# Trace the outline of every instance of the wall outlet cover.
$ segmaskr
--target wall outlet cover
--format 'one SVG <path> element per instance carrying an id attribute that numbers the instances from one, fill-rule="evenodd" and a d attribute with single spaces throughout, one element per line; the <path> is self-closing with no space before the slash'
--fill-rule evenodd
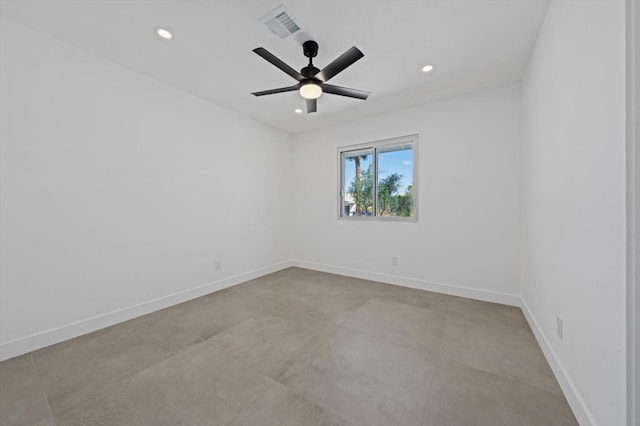
<path id="1" fill-rule="evenodd" d="M 564 335 L 563 328 L 563 319 L 561 316 L 557 315 L 556 316 L 556 328 L 557 334 L 561 341 L 562 339 L 563 341 L 563 333 Z"/>

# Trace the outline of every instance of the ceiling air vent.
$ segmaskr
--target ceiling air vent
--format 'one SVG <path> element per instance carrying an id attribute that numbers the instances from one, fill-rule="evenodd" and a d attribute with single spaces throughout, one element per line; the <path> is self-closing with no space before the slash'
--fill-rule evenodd
<path id="1" fill-rule="evenodd" d="M 283 39 L 290 35 L 295 33 L 301 29 L 284 10 L 283 7 L 279 7 L 268 14 L 259 21 L 263 22 L 268 27 L 271 32 Z"/>

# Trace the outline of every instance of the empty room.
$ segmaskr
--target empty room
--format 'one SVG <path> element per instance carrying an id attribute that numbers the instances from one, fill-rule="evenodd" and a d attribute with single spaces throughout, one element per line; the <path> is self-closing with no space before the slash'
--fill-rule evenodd
<path id="1" fill-rule="evenodd" d="M 0 0 L 0 425 L 303 425 L 389 426 L 544 425 L 635 426 L 640 424 L 639 234 L 640 218 L 640 152 L 637 135 L 640 97 L 640 3 L 634 0 L 23 0 Z"/>

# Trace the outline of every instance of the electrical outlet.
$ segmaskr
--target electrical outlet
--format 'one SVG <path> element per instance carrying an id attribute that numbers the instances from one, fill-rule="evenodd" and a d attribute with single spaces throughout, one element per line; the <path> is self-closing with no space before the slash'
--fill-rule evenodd
<path id="1" fill-rule="evenodd" d="M 556 315 L 556 329 L 558 336 L 561 339 L 559 340 L 563 340 L 563 333 L 564 335 L 563 328 L 563 318 L 558 315 Z"/>
<path id="2" fill-rule="evenodd" d="M 222 268 L 222 260 L 220 259 L 216 259 L 214 265 L 215 265 L 215 269 L 216 271 L 220 271 Z"/>
<path id="3" fill-rule="evenodd" d="M 391 259 L 391 262 L 392 266 L 398 266 L 399 262 L 399 258 L 397 256 L 393 256 Z"/>

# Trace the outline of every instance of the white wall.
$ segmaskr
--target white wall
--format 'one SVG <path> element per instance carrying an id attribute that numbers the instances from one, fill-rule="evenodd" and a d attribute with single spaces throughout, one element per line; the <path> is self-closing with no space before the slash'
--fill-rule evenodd
<path id="1" fill-rule="evenodd" d="M 627 228 L 627 382 L 628 426 L 634 426 L 640 423 L 640 3 L 634 0 L 626 0 L 626 29 L 627 47 L 626 54 L 627 78 L 626 82 L 627 104 L 627 127 Z"/>
<path id="2" fill-rule="evenodd" d="M 292 184 L 296 199 L 294 258 L 302 266 L 381 280 L 404 285 L 514 304 L 519 304 L 520 284 L 520 213 L 519 208 L 520 102 L 519 85 L 512 84 L 365 119 L 340 126 L 295 136 L 293 145 L 295 170 Z M 338 147 L 415 133 L 419 134 L 419 219 L 417 223 L 337 220 Z M 391 266 L 391 256 L 399 256 L 399 266 Z"/>
<path id="3" fill-rule="evenodd" d="M 526 312 L 573 408 L 582 424 L 625 425 L 625 85 L 625 31 L 624 2 L 620 0 L 586 2 L 558 1 L 551 3 L 523 82 L 523 227 L 524 231 L 523 294 Z M 564 341 L 556 335 L 556 313 L 564 318 Z"/>
<path id="4" fill-rule="evenodd" d="M 2 19 L 0 49 L 1 230 L 0 359 L 198 295 L 257 274 L 269 272 L 292 256 L 288 214 L 291 202 L 287 169 L 291 156 L 291 139 L 285 134 L 130 71 L 108 61 Z M 222 259 L 222 271 L 213 271 L 215 258 Z"/>

